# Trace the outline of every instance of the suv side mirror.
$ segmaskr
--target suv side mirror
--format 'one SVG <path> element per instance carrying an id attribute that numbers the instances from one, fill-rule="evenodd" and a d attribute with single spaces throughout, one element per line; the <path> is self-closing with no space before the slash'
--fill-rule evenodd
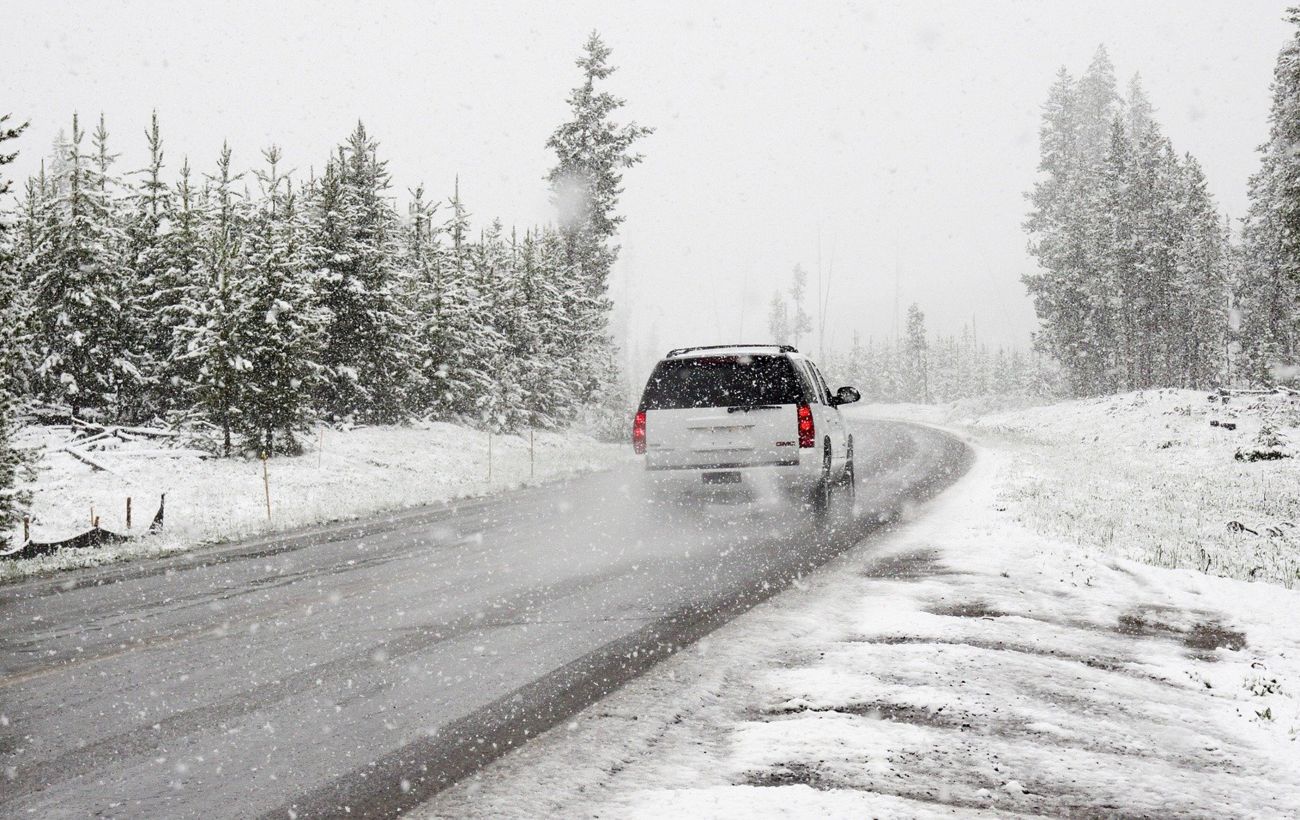
<path id="1" fill-rule="evenodd" d="M 838 389 L 836 395 L 832 398 L 831 405 L 836 406 L 851 403 L 859 401 L 861 397 L 858 390 L 850 386 L 844 386 Z"/>

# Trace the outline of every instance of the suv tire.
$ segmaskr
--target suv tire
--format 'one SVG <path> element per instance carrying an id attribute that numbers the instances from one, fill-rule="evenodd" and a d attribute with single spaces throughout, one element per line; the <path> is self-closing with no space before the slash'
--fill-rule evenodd
<path id="1" fill-rule="evenodd" d="M 831 474 L 832 461 L 829 440 L 825 445 L 823 451 L 823 463 L 821 473 L 811 492 L 811 505 L 814 512 L 820 517 L 828 514 L 833 503 L 834 485 Z"/>

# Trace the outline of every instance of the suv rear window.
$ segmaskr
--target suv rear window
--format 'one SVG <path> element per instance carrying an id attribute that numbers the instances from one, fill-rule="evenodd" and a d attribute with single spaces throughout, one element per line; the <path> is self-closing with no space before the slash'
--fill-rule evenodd
<path id="1" fill-rule="evenodd" d="M 715 356 L 660 361 L 652 372 L 641 401 L 641 408 L 647 410 L 713 407 L 796 404 L 804 401 L 802 387 L 791 362 L 783 356 Z"/>

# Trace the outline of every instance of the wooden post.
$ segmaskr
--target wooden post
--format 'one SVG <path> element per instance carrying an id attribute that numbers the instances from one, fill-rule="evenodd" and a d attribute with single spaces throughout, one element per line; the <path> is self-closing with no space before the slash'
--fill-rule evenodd
<path id="1" fill-rule="evenodd" d="M 97 525 L 97 517 L 95 513 L 95 509 L 93 503 L 90 507 L 90 522 L 92 529 Z"/>
<path id="2" fill-rule="evenodd" d="M 128 496 L 126 499 L 126 528 L 129 530 L 132 526 L 132 499 Z"/>
<path id="3" fill-rule="evenodd" d="M 530 480 L 534 478 L 535 468 L 534 435 L 534 429 L 530 426 L 529 437 L 530 474 Z"/>
<path id="4" fill-rule="evenodd" d="M 267 516 L 269 522 L 272 517 L 271 497 L 269 486 L 269 478 L 268 457 L 266 452 L 262 451 L 260 455 L 263 465 L 264 486 Z"/>
<path id="5" fill-rule="evenodd" d="M 487 436 L 487 480 L 490 484 L 492 477 L 492 433 L 489 428 Z"/>
<path id="6" fill-rule="evenodd" d="M 324 428 L 322 424 L 318 431 L 318 462 L 317 466 L 319 470 L 322 462 L 323 446 L 323 436 Z"/>
<path id="7" fill-rule="evenodd" d="M 30 541 L 30 516 L 24 516 L 23 521 L 23 543 L 25 544 Z"/>

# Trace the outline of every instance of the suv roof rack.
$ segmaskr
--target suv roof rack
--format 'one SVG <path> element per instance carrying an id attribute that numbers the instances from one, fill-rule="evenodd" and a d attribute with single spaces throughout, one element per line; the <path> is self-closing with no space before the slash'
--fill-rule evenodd
<path id="1" fill-rule="evenodd" d="M 725 345 L 710 345 L 686 347 L 673 349 L 667 353 L 666 358 L 681 355 L 688 352 L 704 350 L 714 350 L 736 348 L 775 348 L 784 353 L 799 353 L 794 346 L 786 344 L 729 344 Z"/>

